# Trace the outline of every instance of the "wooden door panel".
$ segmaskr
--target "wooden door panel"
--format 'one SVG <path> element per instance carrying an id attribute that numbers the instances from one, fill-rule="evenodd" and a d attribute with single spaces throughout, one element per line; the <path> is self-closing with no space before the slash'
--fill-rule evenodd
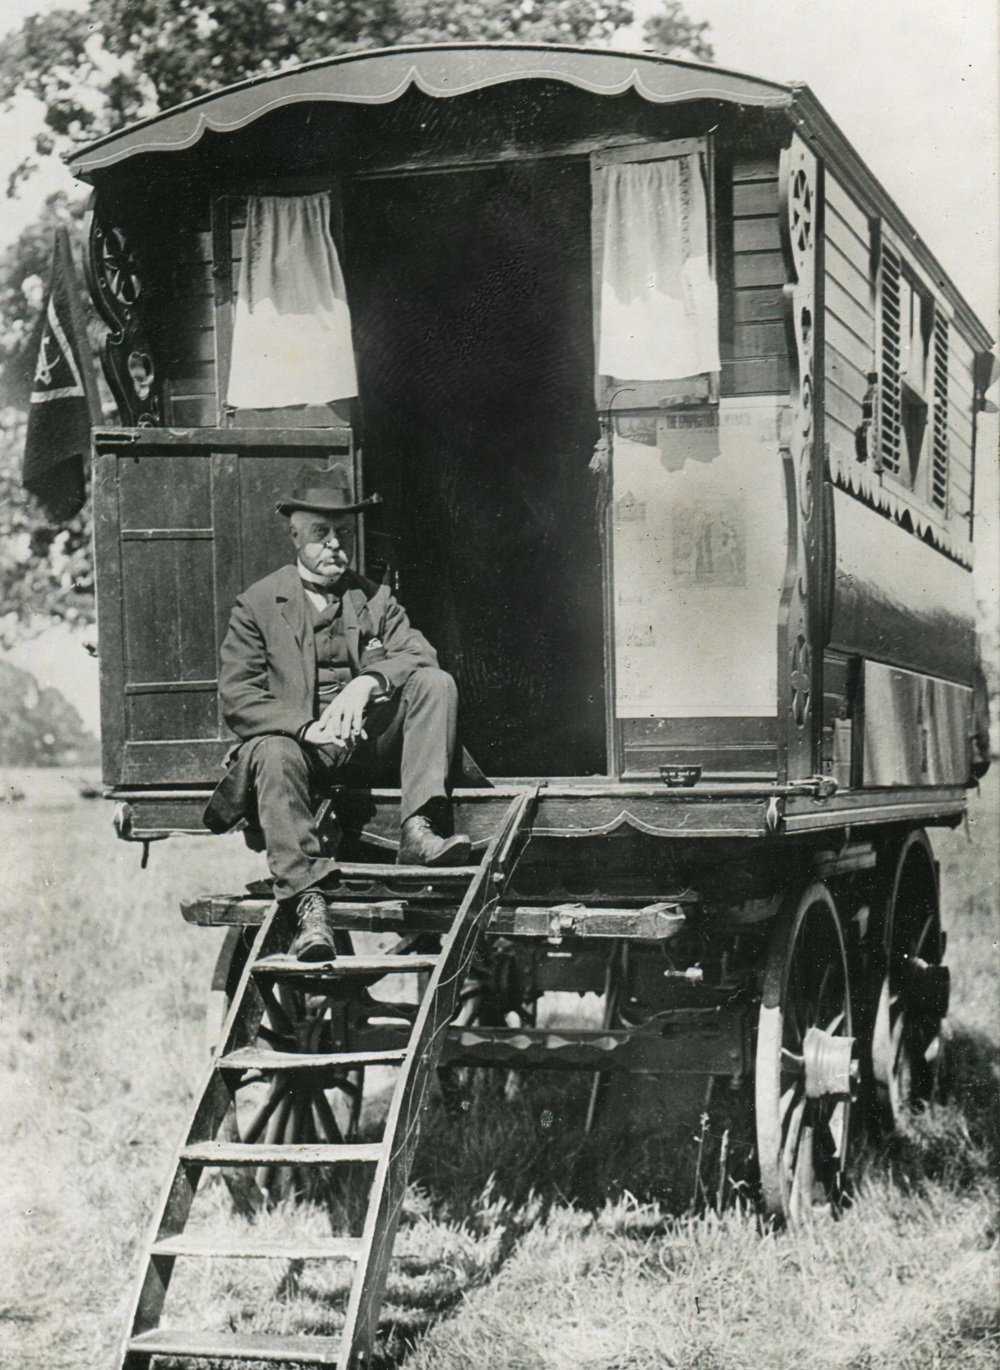
<path id="1" fill-rule="evenodd" d="M 217 739 L 219 731 L 217 701 L 217 682 L 213 679 L 204 683 L 198 682 L 194 689 L 168 685 L 159 690 L 127 688 L 128 707 L 127 712 L 129 742 L 152 742 L 168 740 L 194 740 Z"/>
<path id="2" fill-rule="evenodd" d="M 217 672 L 217 647 L 214 628 L 213 540 L 211 534 L 192 538 L 181 530 L 169 530 L 169 536 L 144 541 L 123 540 L 121 552 L 125 591 L 124 614 L 127 685 L 214 679 Z"/>
<path id="3" fill-rule="evenodd" d="M 120 456 L 118 463 L 118 476 L 120 524 L 121 530 L 178 529 L 211 529 L 212 523 L 210 463 L 203 455 L 155 456 Z"/>

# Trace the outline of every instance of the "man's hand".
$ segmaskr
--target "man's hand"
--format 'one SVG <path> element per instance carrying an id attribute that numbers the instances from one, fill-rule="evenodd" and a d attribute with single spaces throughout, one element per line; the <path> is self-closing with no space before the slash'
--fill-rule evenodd
<path id="1" fill-rule="evenodd" d="M 346 748 L 366 736 L 363 726 L 364 713 L 371 696 L 380 689 L 379 681 L 371 675 L 360 675 L 349 682 L 326 708 L 318 721 L 312 723 L 303 735 L 303 741 L 314 745 Z"/>

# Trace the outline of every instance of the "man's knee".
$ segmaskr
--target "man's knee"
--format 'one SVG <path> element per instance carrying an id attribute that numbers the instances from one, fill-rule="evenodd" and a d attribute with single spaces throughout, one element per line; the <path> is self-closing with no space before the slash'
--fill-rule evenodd
<path id="1" fill-rule="evenodd" d="M 449 701 L 457 700 L 457 687 L 453 678 L 449 673 L 436 667 L 425 666 L 417 668 L 406 683 L 405 692 L 410 698 L 441 698 Z"/>
<path id="2" fill-rule="evenodd" d="M 306 769 L 306 760 L 301 745 L 294 739 L 286 735 L 275 734 L 261 737 L 254 741 L 251 762 L 252 771 L 255 779 L 266 773 L 281 772 L 286 774 L 289 770 Z"/>

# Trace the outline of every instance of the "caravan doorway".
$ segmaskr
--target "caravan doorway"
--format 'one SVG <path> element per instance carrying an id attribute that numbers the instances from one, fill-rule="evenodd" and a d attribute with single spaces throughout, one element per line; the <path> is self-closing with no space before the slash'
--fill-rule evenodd
<path id="1" fill-rule="evenodd" d="M 538 162 L 356 178 L 345 186 L 346 265 L 358 361 L 366 490 L 380 492 L 385 503 L 369 518 L 367 564 L 389 564 L 411 618 L 428 636 L 460 686 L 462 740 L 482 768 L 491 776 L 603 774 L 606 770 L 602 585 L 595 482 L 587 469 L 598 433 L 593 386 L 589 167 L 586 162 Z"/>

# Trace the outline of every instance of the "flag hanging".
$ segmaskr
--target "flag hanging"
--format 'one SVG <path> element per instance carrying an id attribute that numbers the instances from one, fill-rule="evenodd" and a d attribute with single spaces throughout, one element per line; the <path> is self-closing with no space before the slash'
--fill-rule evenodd
<path id="1" fill-rule="evenodd" d="M 37 497 L 52 522 L 63 522 L 77 515 L 85 500 L 85 465 L 89 458 L 92 423 L 99 419 L 99 404 L 91 356 L 80 307 L 67 229 L 59 228 L 55 238 L 51 279 L 40 335 L 39 351 L 30 399 L 21 483 Z"/>

